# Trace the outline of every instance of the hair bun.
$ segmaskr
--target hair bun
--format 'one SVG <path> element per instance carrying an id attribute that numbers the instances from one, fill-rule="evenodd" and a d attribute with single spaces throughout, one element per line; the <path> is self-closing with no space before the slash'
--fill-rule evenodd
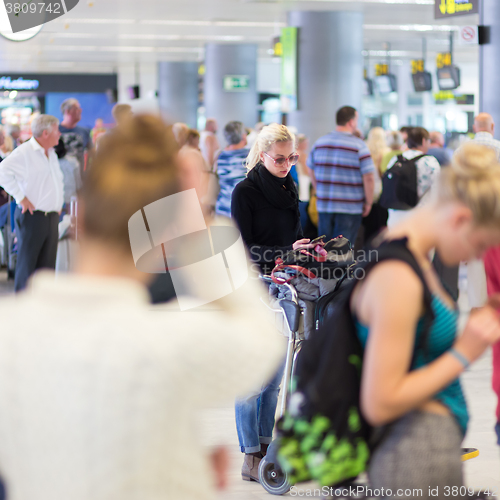
<path id="1" fill-rule="evenodd" d="M 489 176 L 496 170 L 500 168 L 497 158 L 496 151 L 492 148 L 471 142 L 463 145 L 454 155 L 450 166 L 457 177 L 466 180 L 478 180 Z"/>

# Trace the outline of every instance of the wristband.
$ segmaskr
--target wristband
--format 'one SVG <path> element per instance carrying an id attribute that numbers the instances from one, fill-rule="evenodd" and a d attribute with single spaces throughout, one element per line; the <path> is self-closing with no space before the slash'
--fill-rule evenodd
<path id="1" fill-rule="evenodd" d="M 465 370 L 470 364 L 470 361 L 462 354 L 459 352 L 454 348 L 453 348 L 448 351 L 453 357 L 455 357 L 463 366 Z"/>

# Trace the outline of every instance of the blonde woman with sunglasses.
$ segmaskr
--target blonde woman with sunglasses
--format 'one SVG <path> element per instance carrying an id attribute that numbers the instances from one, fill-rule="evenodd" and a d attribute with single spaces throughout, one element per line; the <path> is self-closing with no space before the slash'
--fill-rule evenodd
<path id="1" fill-rule="evenodd" d="M 293 165 L 297 164 L 299 157 L 297 151 L 295 137 L 285 125 L 272 124 L 263 128 L 256 140 L 247 159 L 247 178 L 238 184 L 232 193 L 231 212 L 233 217 L 240 229 L 244 241 L 248 248 L 252 261 L 256 263 L 265 274 L 270 273 L 277 258 L 283 256 L 287 251 L 301 247 L 308 247 L 309 240 L 302 237 L 297 188 L 291 176 L 290 171 Z"/>
<path id="2" fill-rule="evenodd" d="M 237 185 L 232 193 L 231 213 L 239 227 L 244 241 L 248 248 L 251 258 L 259 267 L 261 271 L 267 274 L 271 272 L 276 258 L 280 257 L 289 250 L 309 246 L 309 239 L 303 239 L 300 220 L 297 188 L 290 174 L 291 167 L 296 164 L 299 158 L 296 147 L 295 137 L 284 125 L 272 124 L 263 128 L 257 137 L 247 159 L 248 177 Z M 283 366 L 270 382 L 265 383 L 251 394 L 236 400 L 236 424 L 241 452 L 246 454 L 242 469 L 242 480 L 258 481 L 258 468 L 261 458 L 266 454 L 269 443 L 271 443 L 280 384 L 283 373 Z"/>

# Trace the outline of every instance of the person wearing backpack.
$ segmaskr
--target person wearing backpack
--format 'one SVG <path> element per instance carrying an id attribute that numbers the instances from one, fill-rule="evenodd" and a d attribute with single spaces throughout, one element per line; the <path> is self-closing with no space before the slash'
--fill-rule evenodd
<path id="1" fill-rule="evenodd" d="M 398 490 L 423 490 L 418 498 L 446 498 L 452 494 L 452 488 L 462 486 L 461 444 L 467 429 L 468 417 L 466 402 L 458 377 L 492 345 L 500 339 L 500 294 L 491 296 L 487 305 L 471 314 L 462 334 L 458 336 L 457 327 L 459 312 L 456 304 L 443 289 L 428 256 L 434 248 L 446 265 L 455 265 L 462 261 L 482 257 L 486 250 L 500 243 L 500 166 L 493 151 L 478 145 L 466 144 L 453 158 L 451 165 L 441 173 L 434 192 L 426 203 L 413 210 L 404 220 L 392 226 L 379 237 L 386 242 L 403 241 L 419 266 L 414 267 L 398 260 L 385 260 L 372 267 L 366 277 L 356 285 L 350 299 L 350 310 L 354 318 L 357 335 L 364 349 L 360 394 L 360 407 L 365 420 L 377 429 L 379 440 L 372 452 L 368 472 L 371 488 L 392 489 L 392 498 L 405 498 Z M 432 321 L 428 321 L 430 308 Z"/>
<path id="2" fill-rule="evenodd" d="M 413 161 L 416 167 L 417 173 L 416 182 L 417 198 L 416 203 L 424 202 L 440 171 L 440 165 L 436 158 L 427 154 L 430 143 L 430 136 L 428 131 L 422 127 L 414 127 L 409 130 L 407 140 L 408 149 L 400 155 L 395 157 L 389 162 L 387 170 L 384 177 L 388 175 L 390 169 L 397 164 L 403 164 L 409 161 Z M 388 227 L 392 227 L 407 216 L 409 210 L 400 210 L 388 206 L 389 210 Z M 385 182 L 383 191 L 387 191 Z M 391 193 L 384 192 L 384 197 Z M 399 200 L 407 203 L 410 200 Z M 380 202 L 383 204 L 383 197 Z"/>

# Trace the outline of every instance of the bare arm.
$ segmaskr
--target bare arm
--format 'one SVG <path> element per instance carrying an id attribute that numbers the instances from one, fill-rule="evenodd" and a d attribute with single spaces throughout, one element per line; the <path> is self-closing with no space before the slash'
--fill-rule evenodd
<path id="1" fill-rule="evenodd" d="M 317 182 L 315 177 L 314 172 L 313 170 L 306 166 L 306 167 L 311 179 L 311 182 L 315 191 L 316 191 L 317 187 Z"/>
<path id="2" fill-rule="evenodd" d="M 215 159 L 215 154 L 220 148 L 218 140 L 216 136 L 214 135 L 210 135 L 206 138 L 206 142 L 207 160 L 209 168 L 211 168 Z"/>
<path id="3" fill-rule="evenodd" d="M 370 333 L 365 352 L 361 389 L 361 405 L 364 415 L 372 425 L 382 425 L 395 419 L 431 400 L 435 394 L 448 385 L 463 371 L 463 365 L 451 354 L 445 353 L 431 363 L 420 369 L 409 372 L 415 340 L 416 325 L 422 312 L 422 285 L 412 270 L 405 263 L 390 261 L 378 265 L 370 274 L 357 297 L 356 310 L 361 321 L 369 326 Z M 497 314 L 491 306 L 472 316 L 462 336 L 455 342 L 454 347 L 470 361 L 477 359 L 492 341 L 500 336 L 500 323 Z"/>
<path id="4" fill-rule="evenodd" d="M 364 190 L 365 200 L 363 210 L 363 216 L 366 217 L 370 213 L 373 203 L 375 183 L 375 177 L 373 171 L 362 176 Z"/>

